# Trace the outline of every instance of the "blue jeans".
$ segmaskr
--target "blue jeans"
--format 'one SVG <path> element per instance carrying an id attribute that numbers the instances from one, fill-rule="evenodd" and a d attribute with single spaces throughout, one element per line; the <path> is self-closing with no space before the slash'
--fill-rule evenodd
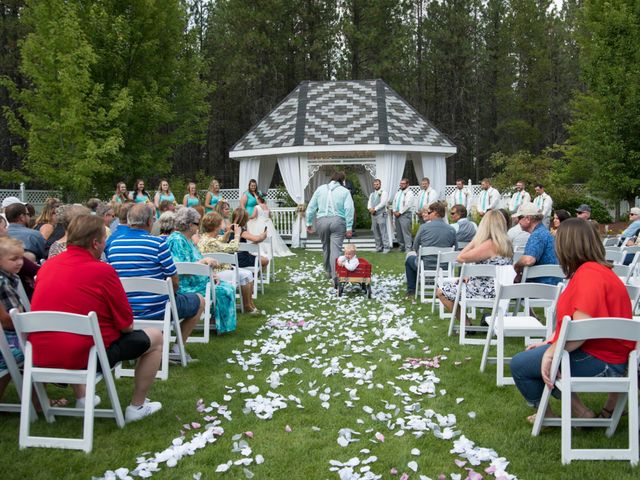
<path id="1" fill-rule="evenodd" d="M 541 363 L 543 355 L 550 345 L 545 345 L 534 349 L 521 352 L 515 355 L 511 360 L 510 367 L 516 386 L 529 405 L 537 407 L 542 396 L 545 386 L 541 374 Z M 619 364 L 609 364 L 579 349 L 570 352 L 570 359 L 571 375 L 575 377 L 618 377 L 624 375 L 627 367 L 627 363 Z M 555 388 L 553 392 L 554 397 L 559 398 L 559 391 Z"/>
<path id="2" fill-rule="evenodd" d="M 405 268 L 407 283 L 407 294 L 414 294 L 416 289 L 416 280 L 418 264 L 418 255 L 407 257 L 405 264 Z"/>

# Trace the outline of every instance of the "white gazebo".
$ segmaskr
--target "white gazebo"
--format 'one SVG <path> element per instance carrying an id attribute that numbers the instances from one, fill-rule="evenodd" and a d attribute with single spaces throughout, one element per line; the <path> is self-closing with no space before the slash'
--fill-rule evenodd
<path id="1" fill-rule="evenodd" d="M 251 178 L 257 179 L 260 190 L 265 190 L 269 187 L 277 164 L 289 196 L 301 207 L 305 202 L 305 189 L 324 165 L 360 165 L 370 175 L 366 182 L 362 180 L 364 191 L 369 191 L 372 178 L 379 178 L 384 189 L 392 193 L 396 191 L 407 161 L 412 161 L 418 179 L 427 176 L 436 190 L 443 195 L 446 182 L 446 158 L 456 153 L 456 146 L 382 80 L 365 80 L 361 81 L 306 81 L 301 83 L 281 102 L 234 145 L 230 151 L 229 157 L 240 161 L 239 191 L 244 193 Z M 306 235 L 303 218 L 300 214 L 292 235 L 292 246 L 297 247 Z"/>

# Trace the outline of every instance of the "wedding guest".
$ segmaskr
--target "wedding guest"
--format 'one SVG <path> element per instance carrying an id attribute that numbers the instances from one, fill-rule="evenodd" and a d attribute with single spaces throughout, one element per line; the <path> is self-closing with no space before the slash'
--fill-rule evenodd
<path id="1" fill-rule="evenodd" d="M 77 204 L 65 204 L 57 208 L 57 216 L 58 222 L 64 230 L 64 235 L 59 239 L 53 243 L 50 249 L 48 258 L 51 259 L 65 251 L 67 247 L 67 238 L 68 228 L 73 218 L 79 215 L 88 215 L 91 211 L 84 206 Z"/>

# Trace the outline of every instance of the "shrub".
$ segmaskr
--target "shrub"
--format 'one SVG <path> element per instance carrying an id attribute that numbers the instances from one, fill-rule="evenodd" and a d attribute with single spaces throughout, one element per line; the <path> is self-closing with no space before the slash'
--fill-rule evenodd
<path id="1" fill-rule="evenodd" d="M 559 193 L 553 197 L 554 202 L 553 207 L 554 210 L 563 209 L 570 213 L 574 217 L 576 213 L 576 209 L 582 204 L 588 204 L 591 208 L 591 218 L 601 224 L 608 224 L 612 222 L 612 218 L 608 211 L 602 202 L 594 198 L 568 192 Z"/>

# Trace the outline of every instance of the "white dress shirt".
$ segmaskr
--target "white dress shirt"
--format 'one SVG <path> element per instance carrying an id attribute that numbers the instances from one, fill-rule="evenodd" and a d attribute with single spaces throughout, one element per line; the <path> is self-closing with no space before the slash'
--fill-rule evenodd
<path id="1" fill-rule="evenodd" d="M 545 192 L 541 195 L 538 195 L 534 200 L 534 205 L 540 210 L 542 214 L 545 218 L 550 216 L 552 210 L 553 202 L 551 197 Z"/>
<path id="2" fill-rule="evenodd" d="M 408 187 L 404 190 L 399 189 L 395 196 L 392 204 L 392 208 L 393 212 L 398 212 L 402 214 L 413 208 L 414 200 L 414 196 L 411 190 Z"/>
<path id="3" fill-rule="evenodd" d="M 468 210 L 470 207 L 470 198 L 471 196 L 469 190 L 464 187 L 461 189 L 456 188 L 452 194 L 448 198 L 448 206 L 451 207 L 458 204 L 465 206 Z"/>
<path id="4" fill-rule="evenodd" d="M 513 193 L 509 201 L 509 210 L 511 213 L 515 213 L 521 204 L 531 202 L 531 197 L 529 193 L 524 190 L 520 191 L 517 191 Z"/>
<path id="5" fill-rule="evenodd" d="M 478 198 L 477 209 L 479 213 L 484 213 L 489 210 L 497 208 L 500 200 L 501 196 L 497 189 L 490 187 L 486 190 L 482 190 Z"/>
<path id="6" fill-rule="evenodd" d="M 388 201 L 388 192 L 381 189 L 373 192 L 369 197 L 367 205 L 367 209 L 375 208 L 376 212 L 378 212 L 385 209 L 387 205 Z M 378 202 L 374 207 L 373 198 L 374 195 L 377 195 L 379 198 Z"/>
<path id="7" fill-rule="evenodd" d="M 418 196 L 416 207 L 416 212 L 418 212 L 423 208 L 427 207 L 438 200 L 438 192 L 432 188 L 430 186 L 427 190 L 421 189 L 420 193 Z"/>

